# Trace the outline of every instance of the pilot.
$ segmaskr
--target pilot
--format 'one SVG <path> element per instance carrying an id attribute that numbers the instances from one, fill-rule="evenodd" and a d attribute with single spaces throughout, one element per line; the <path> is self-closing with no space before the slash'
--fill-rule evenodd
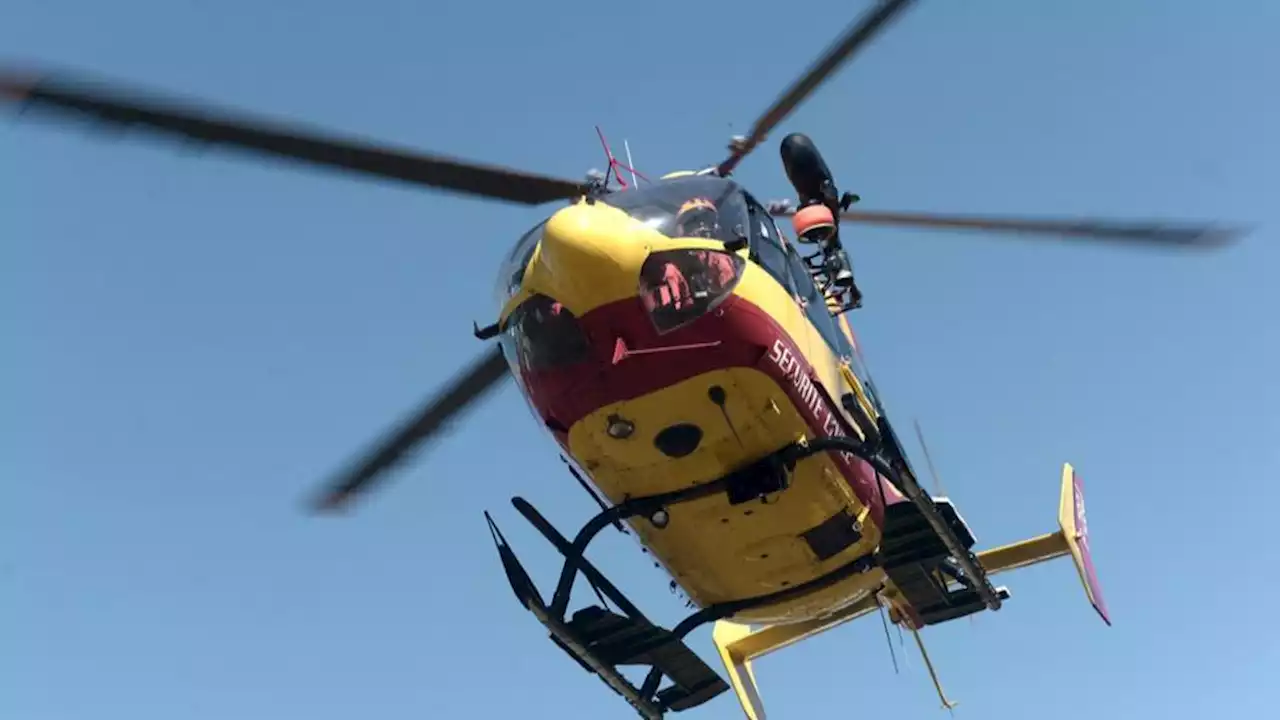
<path id="1" fill-rule="evenodd" d="M 713 239 L 718 236 L 719 228 L 719 215 L 716 205 L 710 199 L 703 197 L 696 197 L 683 203 L 676 216 L 675 228 L 677 237 L 697 237 L 709 239 Z"/>

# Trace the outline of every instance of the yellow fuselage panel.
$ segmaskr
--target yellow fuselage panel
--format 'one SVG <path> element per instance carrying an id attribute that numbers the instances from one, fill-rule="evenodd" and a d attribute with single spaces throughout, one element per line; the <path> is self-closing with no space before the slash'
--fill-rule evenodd
<path id="1" fill-rule="evenodd" d="M 533 294 L 547 295 L 570 309 L 586 329 L 593 352 L 590 366 L 577 366 L 554 379 L 556 392 L 539 394 L 537 384 L 551 375 L 528 374 L 524 382 L 539 413 L 564 422 L 566 449 L 612 502 L 680 489 L 715 480 L 798 440 L 851 431 L 831 401 L 849 390 L 839 362 L 787 290 L 761 268 L 748 262 L 730 299 L 688 326 L 658 336 L 638 299 L 639 269 L 651 251 L 683 248 L 724 248 L 716 241 L 668 238 L 609 205 L 580 203 L 561 210 L 547 222 L 542 242 L 530 261 L 523 286 L 504 309 L 504 316 Z M 873 475 L 865 465 L 852 472 L 848 461 L 826 453 L 797 463 L 788 489 L 761 500 L 731 506 L 723 494 L 669 508 L 670 522 L 661 530 L 640 517 L 631 523 L 644 543 L 699 606 L 765 595 L 808 583 L 874 551 L 880 539 Z M 823 615 L 862 598 L 877 573 L 864 573 L 807 595 L 738 615 L 746 621 L 796 621 Z M 861 540 L 822 560 L 802 535 L 844 510 L 860 524 Z M 655 434 L 676 424 L 696 425 L 703 435 L 695 451 L 682 457 L 670 457 L 654 445 Z M 635 433 L 624 439 L 612 438 L 606 430 L 614 414 L 634 422 Z M 713 385 L 724 391 L 725 409 L 707 399 Z M 619 360 L 614 347 L 625 347 L 636 354 Z"/>
<path id="2" fill-rule="evenodd" d="M 824 454 L 797 463 L 790 488 L 763 501 L 731 505 L 723 494 L 669 508 L 669 522 L 662 530 L 639 518 L 630 523 L 642 541 L 699 606 L 769 594 L 818 578 L 874 550 L 880 540 L 876 526 L 866 519 L 865 510 L 831 458 Z M 774 380 L 759 370 L 740 367 L 709 372 L 644 396 L 607 406 L 575 423 L 569 434 L 569 450 L 611 502 L 655 494 L 710 481 L 807 434 L 806 421 Z M 857 577 L 828 589 L 740 616 L 747 621 L 770 622 L 810 617 L 857 600 L 864 588 Z M 824 562 L 815 556 L 801 535 L 846 508 L 863 522 L 863 540 Z M 689 422 L 706 430 L 696 452 L 673 460 L 656 449 L 645 429 L 666 427 Z M 615 413 L 636 421 L 638 432 L 626 440 L 616 440 L 606 434 L 607 418 Z M 712 384 L 726 389 L 728 423 L 718 406 L 705 400 L 706 388 Z"/>

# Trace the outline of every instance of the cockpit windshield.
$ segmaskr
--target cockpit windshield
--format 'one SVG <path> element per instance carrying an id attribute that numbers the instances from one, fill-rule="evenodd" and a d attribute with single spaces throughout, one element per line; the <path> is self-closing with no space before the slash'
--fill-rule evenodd
<path id="1" fill-rule="evenodd" d="M 741 189 L 734 182 L 715 176 L 687 176 L 663 181 L 657 184 L 611 193 L 603 198 L 602 202 L 622 210 L 637 220 L 670 238 L 702 238 L 731 242 L 745 237 L 749 226 L 746 206 Z"/>
<path id="2" fill-rule="evenodd" d="M 604 203 L 617 208 L 654 230 L 672 239 L 691 238 L 718 240 L 725 243 L 744 239 L 750 225 L 745 198 L 737 183 L 716 176 L 694 175 L 665 180 L 655 184 L 611 193 L 602 199 Z M 544 220 L 525 233 L 515 244 L 503 261 L 496 280 L 495 295 L 496 307 L 500 310 L 521 288 L 526 268 L 541 239 L 547 221 Z"/>
<path id="3" fill-rule="evenodd" d="M 541 239 L 544 227 L 547 221 L 543 220 L 520 238 L 503 261 L 498 274 L 495 290 L 495 297 L 497 312 L 501 310 L 522 285 L 526 268 Z"/>

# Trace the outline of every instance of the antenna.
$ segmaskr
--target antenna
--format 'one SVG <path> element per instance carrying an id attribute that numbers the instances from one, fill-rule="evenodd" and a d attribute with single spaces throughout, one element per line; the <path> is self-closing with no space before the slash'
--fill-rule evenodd
<path id="1" fill-rule="evenodd" d="M 621 163 L 618 162 L 611 151 L 600 127 L 597 125 L 595 129 L 606 156 L 607 168 L 605 175 L 605 186 L 607 187 L 611 176 L 616 178 L 618 185 L 624 189 L 628 186 L 625 180 L 617 170 Z"/>
<path id="2" fill-rule="evenodd" d="M 630 186 L 620 172 L 625 169 L 631 173 L 633 185 L 638 186 L 638 180 L 643 179 L 647 182 L 651 182 L 645 175 L 634 169 L 631 164 L 631 155 L 628 143 L 624 139 L 624 146 L 627 157 L 627 164 L 620 162 L 613 154 L 598 124 L 595 129 L 605 153 L 608 166 L 605 176 L 605 184 L 607 188 L 610 177 L 615 179 L 620 188 L 625 189 Z"/>
<path id="3" fill-rule="evenodd" d="M 634 169 L 634 165 L 628 141 L 624 137 L 624 148 L 627 159 L 627 169 L 631 172 L 633 184 L 638 185 L 637 173 Z"/>

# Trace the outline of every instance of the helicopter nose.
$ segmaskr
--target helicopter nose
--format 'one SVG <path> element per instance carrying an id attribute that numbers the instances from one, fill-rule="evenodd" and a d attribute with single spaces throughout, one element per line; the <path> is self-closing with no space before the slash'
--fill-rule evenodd
<path id="1" fill-rule="evenodd" d="M 600 203 L 580 202 L 557 211 L 546 223 L 540 249 L 540 261 L 554 298 L 579 315 L 613 301 L 636 297 L 640 268 L 648 245 L 635 237 L 634 222 L 619 209 Z"/>

